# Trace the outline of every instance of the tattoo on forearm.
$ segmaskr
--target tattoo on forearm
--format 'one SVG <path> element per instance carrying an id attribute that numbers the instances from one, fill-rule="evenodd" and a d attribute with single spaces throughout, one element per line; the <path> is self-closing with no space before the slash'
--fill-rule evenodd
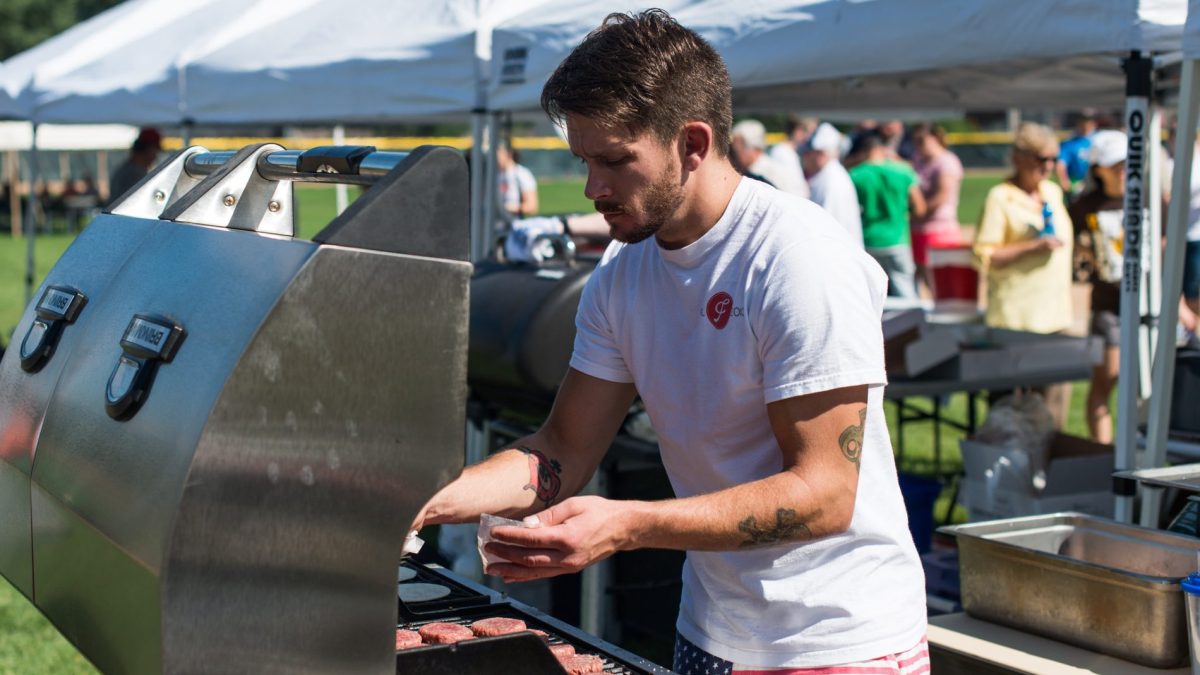
<path id="1" fill-rule="evenodd" d="M 861 471 L 861 460 L 865 427 L 866 407 L 859 410 L 859 425 L 851 425 L 840 434 L 838 443 L 846 459 L 855 464 L 857 470 Z"/>
<path id="2" fill-rule="evenodd" d="M 754 516 L 749 516 L 738 524 L 738 529 L 748 535 L 749 539 L 740 545 L 746 547 L 778 543 L 784 541 L 807 540 L 812 538 L 812 533 L 808 526 L 800 520 L 794 509 L 779 508 L 776 512 L 776 522 L 773 527 L 767 526 L 760 526 Z"/>
<path id="3" fill-rule="evenodd" d="M 519 446 L 518 449 L 527 455 L 530 466 L 530 481 L 522 489 L 534 491 L 537 498 L 548 508 L 558 497 L 561 487 L 561 481 L 562 465 L 556 460 L 552 460 L 540 451 L 524 446 Z"/>

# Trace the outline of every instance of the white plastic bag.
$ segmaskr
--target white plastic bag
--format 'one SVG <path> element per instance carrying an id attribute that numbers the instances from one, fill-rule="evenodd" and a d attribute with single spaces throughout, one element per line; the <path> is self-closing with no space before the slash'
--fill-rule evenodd
<path id="1" fill-rule="evenodd" d="M 975 440 L 994 446 L 1005 448 L 1005 453 L 988 472 L 989 482 L 996 486 L 1001 482 L 1019 485 L 1032 494 L 1039 494 L 1045 486 L 1045 473 L 1050 448 L 1056 429 L 1054 420 L 1041 395 L 1035 392 L 1023 392 L 1018 396 L 1004 397 L 991 407 L 987 419 L 974 435 Z"/>

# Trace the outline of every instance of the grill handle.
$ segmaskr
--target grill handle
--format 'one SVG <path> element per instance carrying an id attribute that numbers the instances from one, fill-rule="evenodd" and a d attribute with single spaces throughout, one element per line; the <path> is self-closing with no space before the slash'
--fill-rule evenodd
<path id="1" fill-rule="evenodd" d="M 264 153 L 257 159 L 257 171 L 264 179 L 282 181 L 372 185 L 406 158 L 409 152 L 376 151 L 373 146 L 324 146 L 304 151 L 287 150 Z M 187 158 L 184 170 L 193 177 L 202 177 L 211 174 L 231 159 L 236 153 L 231 151 L 197 153 Z"/>

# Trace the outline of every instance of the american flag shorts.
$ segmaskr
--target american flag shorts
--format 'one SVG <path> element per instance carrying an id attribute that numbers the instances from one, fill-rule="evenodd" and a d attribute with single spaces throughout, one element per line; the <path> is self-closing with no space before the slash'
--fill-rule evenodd
<path id="1" fill-rule="evenodd" d="M 930 673 L 930 664 L 927 639 L 923 638 L 913 647 L 902 652 L 866 661 L 811 668 L 759 668 L 736 665 L 706 652 L 689 641 L 677 632 L 675 644 L 672 670 L 681 675 L 924 675 Z"/>

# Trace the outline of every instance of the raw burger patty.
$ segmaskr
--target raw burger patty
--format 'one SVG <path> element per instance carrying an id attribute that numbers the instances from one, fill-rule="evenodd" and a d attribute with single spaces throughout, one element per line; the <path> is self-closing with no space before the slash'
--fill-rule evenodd
<path id="1" fill-rule="evenodd" d="M 431 644 L 448 644 L 475 638 L 470 629 L 464 626 L 450 623 L 434 622 L 420 627 L 418 633 L 425 642 Z"/>
<path id="2" fill-rule="evenodd" d="M 582 675 L 590 673 L 599 673 L 603 672 L 603 662 L 598 656 L 592 655 L 575 655 L 564 657 L 559 657 L 559 662 L 564 668 L 569 675 Z"/>
<path id="3" fill-rule="evenodd" d="M 548 641 L 549 636 L 546 632 L 536 629 L 526 629 L 530 632 L 538 636 L 544 640 Z"/>
<path id="4" fill-rule="evenodd" d="M 396 634 L 396 651 L 411 648 L 423 645 L 421 635 L 415 631 L 401 629 L 397 629 Z"/>
<path id="5" fill-rule="evenodd" d="M 552 644 L 548 646 L 553 655 L 560 660 L 575 655 L 576 651 L 572 644 L 563 643 L 561 644 Z"/>
<path id="6" fill-rule="evenodd" d="M 470 625 L 470 629 L 476 637 L 490 637 L 525 631 L 528 628 L 523 620 L 503 617 L 494 617 L 492 618 L 486 618 L 475 622 Z"/>

